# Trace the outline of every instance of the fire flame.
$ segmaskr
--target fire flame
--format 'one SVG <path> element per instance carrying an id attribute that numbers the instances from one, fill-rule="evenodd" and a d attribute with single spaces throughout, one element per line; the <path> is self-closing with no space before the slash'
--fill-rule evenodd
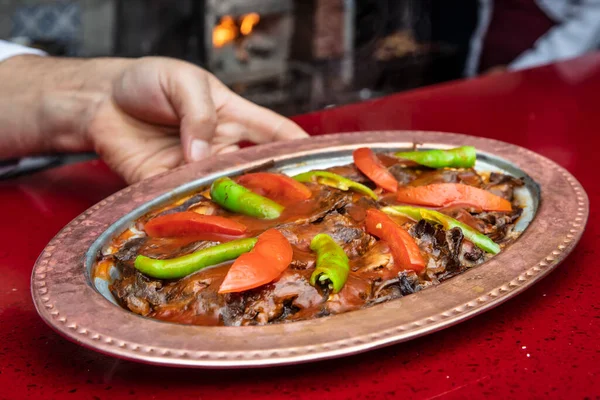
<path id="1" fill-rule="evenodd" d="M 244 15 L 241 22 L 240 29 L 241 34 L 245 36 L 250 34 L 253 30 L 254 26 L 255 26 L 260 22 L 260 18 L 259 14 L 255 13 L 249 13 L 251 14 Z"/>
<path id="2" fill-rule="evenodd" d="M 222 47 L 227 44 L 235 40 L 238 36 L 238 34 L 245 36 L 251 34 L 254 28 L 260 21 L 260 16 L 256 13 L 251 13 L 243 16 L 240 21 L 239 28 L 232 16 L 226 16 L 222 17 L 218 25 L 213 29 L 213 45 L 218 48 Z"/>
<path id="3" fill-rule="evenodd" d="M 221 20 L 219 24 L 214 28 L 213 33 L 213 45 L 218 48 L 219 48 L 232 41 L 237 37 L 237 27 L 235 22 L 233 18 L 229 16 L 224 16 Z"/>

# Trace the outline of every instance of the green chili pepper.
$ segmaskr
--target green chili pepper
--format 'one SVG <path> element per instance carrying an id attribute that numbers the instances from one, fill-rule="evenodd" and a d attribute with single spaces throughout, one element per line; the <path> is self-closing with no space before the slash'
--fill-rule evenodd
<path id="1" fill-rule="evenodd" d="M 140 255 L 136 257 L 134 264 L 136 269 L 148 276 L 161 279 L 172 279 L 181 278 L 206 267 L 214 265 L 237 258 L 242 254 L 250 251 L 257 242 L 257 238 L 244 238 L 216 245 L 212 247 L 203 249 L 187 255 L 172 259 L 159 260 Z"/>
<path id="2" fill-rule="evenodd" d="M 476 151 L 474 147 L 470 146 L 464 146 L 447 150 L 432 150 L 422 151 L 400 152 L 395 154 L 396 157 L 416 162 L 417 163 L 432 168 L 470 168 L 474 166 L 476 161 Z"/>
<path id="3" fill-rule="evenodd" d="M 284 208 L 283 206 L 269 199 L 259 195 L 240 185 L 239 185 L 229 178 L 223 177 L 213 181 L 210 192 L 212 200 L 224 208 L 231 211 L 263 219 L 274 219 L 279 217 Z"/>
<path id="4" fill-rule="evenodd" d="M 316 269 L 311 276 L 310 281 L 311 286 L 315 286 L 317 279 L 322 283 L 329 281 L 333 288 L 333 293 L 338 293 L 343 287 L 347 280 L 349 273 L 349 260 L 343 249 L 327 234 L 318 234 L 311 240 L 310 248 L 317 253 Z"/>
<path id="5" fill-rule="evenodd" d="M 364 194 L 376 200 L 379 198 L 371 189 L 366 186 L 343 177 L 337 174 L 326 171 L 314 170 L 299 174 L 292 178 L 300 182 L 313 182 L 337 188 L 344 191 L 351 189 Z"/>
<path id="6" fill-rule="evenodd" d="M 457 227 L 462 231 L 464 237 L 483 250 L 494 255 L 499 253 L 501 250 L 500 246 L 487 236 L 479 232 L 473 228 L 461 222 L 442 213 L 433 210 L 422 208 L 407 206 L 390 206 L 382 208 L 382 211 L 391 215 L 402 215 L 418 221 L 422 219 L 440 224 L 447 230 Z"/>

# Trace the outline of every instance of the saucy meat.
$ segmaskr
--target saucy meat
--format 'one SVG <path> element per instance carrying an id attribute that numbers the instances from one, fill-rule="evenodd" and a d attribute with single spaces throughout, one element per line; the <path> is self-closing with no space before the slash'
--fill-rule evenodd
<path id="1" fill-rule="evenodd" d="M 389 213 L 390 217 L 400 229 L 406 230 L 418 248 L 424 262 L 424 270 L 404 269 L 394 257 L 393 244 L 383 235 L 371 235 L 365 224 L 367 210 L 399 205 L 393 194 L 383 191 L 353 164 L 325 170 L 375 190 L 378 200 L 361 192 L 333 185 L 330 180 L 317 180 L 303 183 L 310 191 L 310 197 L 286 206 L 277 218 L 261 219 L 229 210 L 212 200 L 207 188 L 202 188 L 195 193 L 136 221 L 135 228 L 143 232 L 144 224 L 150 219 L 185 211 L 228 218 L 243 224 L 247 229 L 240 237 L 253 238 L 270 229 L 275 229 L 285 237 L 294 252 L 291 263 L 277 278 L 258 287 L 233 293 L 219 293 L 219 289 L 235 260 L 228 260 L 175 279 L 154 278 L 136 268 L 136 258 L 143 256 L 155 260 L 168 260 L 197 253 L 235 239 L 213 231 L 195 237 L 152 237 L 143 234 L 128 238 L 122 235 L 112 241 L 113 252 L 99 256 L 99 261 L 111 260 L 121 276 L 109 285 L 112 293 L 122 307 L 140 315 L 161 320 L 186 324 L 239 326 L 291 322 L 348 312 L 395 299 L 417 292 L 485 262 L 493 255 L 473 235 L 486 236 L 502 248 L 515 239 L 512 230 L 522 211 L 514 196 L 515 189 L 524 184 L 519 179 L 498 173 L 480 174 L 472 168 L 431 168 L 415 165 L 394 164 L 390 155 L 381 166 L 394 176 L 400 186 L 421 186 L 449 183 L 473 186 L 512 202 L 512 212 L 483 210 L 468 204 L 437 208 L 438 212 L 463 225 L 451 225 L 424 215 L 422 219 L 414 214 Z M 319 234 L 327 234 L 347 257 L 348 266 L 342 288 L 337 292 L 326 280 L 313 278 L 318 259 L 312 240 Z"/>

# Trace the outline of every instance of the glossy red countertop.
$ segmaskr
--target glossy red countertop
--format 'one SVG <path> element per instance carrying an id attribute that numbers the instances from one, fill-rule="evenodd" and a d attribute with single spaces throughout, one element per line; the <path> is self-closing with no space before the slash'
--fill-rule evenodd
<path id="1" fill-rule="evenodd" d="M 40 251 L 59 229 L 84 210 L 124 186 L 122 182 L 99 161 L 64 167 L 0 183 L 0 208 L 3 212 L 0 233 L 0 398 L 68 398 L 79 399 L 161 398 L 200 399 L 230 398 L 351 399 L 420 398 L 598 398 L 600 394 L 600 251 L 596 248 L 600 234 L 600 215 L 592 208 L 587 229 L 575 251 L 550 275 L 524 293 L 493 310 L 452 328 L 405 343 L 347 358 L 280 368 L 225 371 L 172 369 L 119 360 L 79 347 L 56 334 L 37 316 L 29 294 L 31 269 Z M 600 53 L 543 68 L 430 87 L 369 102 L 297 117 L 297 121 L 312 134 L 362 130 L 393 129 L 443 130 L 501 139 L 541 153 L 568 169 L 585 187 L 593 207 L 600 201 L 596 148 L 600 148 Z"/>

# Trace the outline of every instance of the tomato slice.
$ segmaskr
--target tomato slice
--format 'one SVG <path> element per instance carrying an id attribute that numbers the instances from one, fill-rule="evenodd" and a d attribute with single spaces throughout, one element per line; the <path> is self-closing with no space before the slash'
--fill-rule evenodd
<path id="1" fill-rule="evenodd" d="M 511 203 L 505 199 L 482 189 L 463 184 L 455 183 L 440 183 L 421 186 L 410 187 L 410 186 L 399 188 L 396 195 L 397 201 L 409 204 L 421 205 L 435 207 L 444 207 L 458 205 L 463 205 L 475 207 L 485 211 L 501 211 L 503 212 L 512 211 Z"/>
<path id="2" fill-rule="evenodd" d="M 189 211 L 185 211 L 156 217 L 147 222 L 144 228 L 148 236 L 153 237 L 171 237 L 192 236 L 207 233 L 216 233 L 230 235 L 240 235 L 246 232 L 246 226 L 240 223 L 220 216 L 204 215 Z"/>
<path id="3" fill-rule="evenodd" d="M 256 245 L 251 251 L 238 257 L 229 270 L 224 280 L 219 289 L 219 293 L 239 292 L 249 290 L 264 285 L 278 278 L 291 262 L 293 257 L 293 251 L 291 246 L 287 239 L 277 229 L 270 229 L 259 235 Z"/>
<path id="4" fill-rule="evenodd" d="M 375 209 L 367 209 L 366 224 L 367 232 L 387 242 L 391 250 L 395 261 L 402 270 L 412 270 L 418 273 L 423 271 L 426 266 L 425 261 L 422 256 L 418 245 L 409 233 L 384 213 Z"/>
<path id="5" fill-rule="evenodd" d="M 246 174 L 241 176 L 236 179 L 237 183 L 258 194 L 278 202 L 295 202 L 311 198 L 312 194 L 311 190 L 303 184 L 285 175 L 273 173 L 259 172 Z"/>
<path id="6" fill-rule="evenodd" d="M 386 169 L 381 161 L 380 161 L 372 150 L 368 148 L 359 148 L 353 152 L 353 157 L 356 167 L 377 185 L 390 192 L 396 192 L 398 187 L 398 182 L 390 172 Z"/>

